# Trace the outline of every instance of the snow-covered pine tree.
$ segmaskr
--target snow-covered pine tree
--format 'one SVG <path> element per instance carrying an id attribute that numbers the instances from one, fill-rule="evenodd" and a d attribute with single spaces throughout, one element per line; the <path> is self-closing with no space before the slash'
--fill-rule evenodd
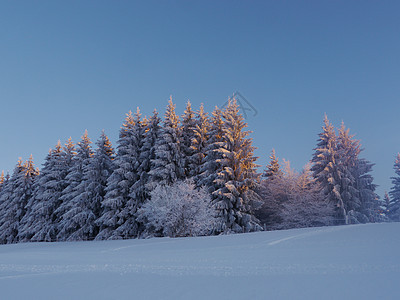
<path id="1" fill-rule="evenodd" d="M 30 199 L 27 205 L 28 210 L 21 222 L 21 230 L 18 237 L 22 241 L 50 241 L 54 240 L 57 226 L 56 217 L 54 213 L 61 203 L 60 197 L 62 192 L 66 186 L 65 179 L 69 165 L 68 166 L 67 154 L 63 149 L 59 140 L 54 149 L 50 149 L 40 174 L 35 182 L 33 195 Z M 74 152 L 74 146 L 70 138 L 65 147 L 70 149 L 67 151 L 72 151 L 71 156 Z"/>
<path id="2" fill-rule="evenodd" d="M 121 225 L 113 232 L 113 238 L 130 238 L 138 236 L 140 228 L 135 216 L 138 208 L 141 204 L 143 193 L 142 195 L 143 190 L 136 184 L 140 182 L 141 167 L 142 163 L 141 158 L 141 152 L 143 145 L 146 124 L 148 120 L 145 118 L 142 122 L 139 107 L 135 115 L 135 122 L 133 130 L 131 147 L 130 151 L 133 159 L 132 171 L 132 183 L 129 189 L 129 194 L 124 206 L 119 215 Z"/>
<path id="3" fill-rule="evenodd" d="M 20 223 L 26 212 L 26 206 L 33 192 L 33 185 L 38 173 L 34 166 L 33 160 L 31 155 L 28 161 L 26 161 L 23 165 L 21 160 L 19 161 L 11 178 L 12 182 L 11 186 L 12 190 L 6 210 L 6 213 L 4 217 L 3 222 L 0 226 L 0 243 L 14 243 L 18 242 L 18 233 L 20 229 Z"/>
<path id="4" fill-rule="evenodd" d="M 60 224 L 60 230 L 59 234 L 60 238 L 71 241 L 76 240 L 92 240 L 98 233 L 98 226 L 94 223 L 100 216 L 100 206 L 105 194 L 106 183 L 108 178 L 112 172 L 113 168 L 112 161 L 114 154 L 111 143 L 103 131 L 100 137 L 96 144 L 98 147 L 93 156 L 89 142 L 86 138 L 84 144 L 78 144 L 78 153 L 77 157 L 83 154 L 85 158 L 82 169 L 82 180 L 73 192 L 77 195 L 70 200 L 69 209 L 63 215 Z"/>
<path id="5" fill-rule="evenodd" d="M 381 222 L 380 211 L 380 201 L 379 197 L 375 192 L 377 185 L 373 183 L 374 179 L 370 173 L 374 164 L 363 158 L 357 158 L 355 167 L 353 175 L 356 179 L 356 188 L 359 194 L 358 198 L 361 199 L 361 205 L 358 211 L 361 215 L 357 219 L 357 221 L 362 223 L 373 222 Z"/>
<path id="6" fill-rule="evenodd" d="M 22 161 L 23 160 L 19 159 L 17 165 L 14 170 L 12 175 L 11 177 L 8 173 L 3 184 L 2 190 L 0 192 L 0 227 L 1 229 L 6 222 L 7 222 L 8 214 L 8 210 L 11 203 L 12 198 L 12 194 L 14 187 L 14 180 L 17 175 L 16 172 L 20 172 L 22 167 Z M 4 244 L 7 243 L 7 237 L 5 234 L 0 240 L 0 244 Z"/>
<path id="7" fill-rule="evenodd" d="M 222 159 L 222 154 L 219 150 L 224 144 L 223 140 L 224 134 L 224 122 L 222 116 L 222 110 L 215 106 L 210 122 L 209 139 L 205 148 L 205 161 L 201 168 L 201 175 L 198 181 L 196 182 L 197 186 L 205 186 L 210 194 L 214 201 L 217 197 L 212 193 L 223 186 L 216 183 L 217 174 L 221 172 L 223 169 L 220 159 Z"/>
<path id="8" fill-rule="evenodd" d="M 319 135 L 318 143 L 311 161 L 313 164 L 310 170 L 313 172 L 313 176 L 320 184 L 323 191 L 330 201 L 335 207 L 335 214 L 336 224 L 347 224 L 347 214 L 343 200 L 340 193 L 340 188 L 341 180 L 340 171 L 337 164 L 338 159 L 339 159 L 337 151 L 337 137 L 333 126 L 325 114 L 323 130 Z"/>
<path id="9" fill-rule="evenodd" d="M 254 209 L 262 204 L 258 201 L 258 194 L 254 191 L 258 188 L 259 175 L 256 171 L 257 166 L 255 162 L 257 158 L 253 154 L 255 147 L 252 146 L 252 139 L 247 136 L 251 133 L 244 130 L 247 126 L 242 115 L 239 112 L 239 107 L 235 99 L 228 102 L 227 108 L 223 111 L 224 124 L 223 129 L 224 133 L 223 138 L 223 143 L 217 151 L 223 156 L 218 161 L 223 168 L 217 175 L 215 182 L 219 187 L 213 194 L 216 198 L 213 202 L 217 211 L 217 215 L 220 219 L 215 229 L 216 232 L 247 232 L 261 229 L 257 219 L 254 216 Z"/>
<path id="10" fill-rule="evenodd" d="M 136 119 L 131 111 L 127 114 L 124 122 L 120 130 L 116 157 L 113 162 L 115 169 L 107 181 L 106 194 L 102 203 L 102 213 L 100 217 L 96 222 L 99 227 L 100 232 L 95 239 L 120 239 L 125 237 L 115 230 L 126 221 L 126 211 L 124 211 L 126 204 L 131 197 L 131 189 L 133 185 L 138 179 L 137 169 L 138 167 L 138 150 L 140 146 L 137 136 L 136 130 L 138 125 L 136 120 L 139 112 L 139 109 L 136 115 Z M 126 233 L 126 237 L 135 235 L 135 230 L 133 227 L 130 232 Z"/>
<path id="11" fill-rule="evenodd" d="M 361 149 L 359 140 L 355 140 L 353 135 L 350 135 L 349 131 L 342 122 L 341 126 L 338 131 L 337 144 L 337 150 L 336 148 L 337 155 L 335 163 L 340 174 L 339 190 L 344 206 L 346 212 L 354 211 L 355 212 L 360 210 L 362 200 L 357 186 L 357 181 L 356 166 L 359 154 Z"/>
<path id="12" fill-rule="evenodd" d="M 182 155 L 182 162 L 184 170 L 184 177 L 189 178 L 193 176 L 193 172 L 192 168 L 193 166 L 191 160 L 194 153 L 194 149 L 192 148 L 193 140 L 195 136 L 194 130 L 196 125 L 195 112 L 192 110 L 190 101 L 188 101 L 183 116 L 182 114 L 181 133 L 181 137 L 180 148 Z"/>
<path id="13" fill-rule="evenodd" d="M 133 195 L 136 200 L 135 202 L 136 206 L 135 206 L 133 211 L 137 212 L 144 202 L 150 199 L 150 191 L 148 187 L 149 177 L 149 173 L 151 169 L 151 162 L 155 159 L 156 155 L 155 153 L 156 149 L 155 150 L 156 141 L 160 139 L 161 133 L 161 125 L 160 127 L 161 120 L 158 116 L 158 112 L 154 109 L 153 115 L 148 118 L 144 124 L 144 133 L 142 145 L 140 151 L 139 161 L 140 163 L 138 170 L 138 179 L 133 185 L 131 189 Z M 138 220 L 135 218 L 137 223 L 138 237 L 145 230 L 145 226 L 144 221 Z"/>
<path id="14" fill-rule="evenodd" d="M 400 221 L 400 153 L 398 153 L 394 164 L 394 168 L 396 176 L 391 178 L 392 179 L 392 183 L 393 185 L 389 193 L 391 200 L 389 207 L 389 218 L 393 221 Z"/>
<path id="15" fill-rule="evenodd" d="M 155 150 L 156 158 L 151 162 L 152 166 L 150 173 L 149 171 L 150 176 L 148 184 L 148 187 L 150 191 L 160 184 L 163 185 L 169 185 L 178 180 L 183 180 L 185 177 L 183 156 L 181 150 L 181 128 L 179 125 L 179 118 L 175 112 L 175 106 L 172 101 L 172 97 L 171 96 L 165 113 L 164 124 L 162 131 L 161 138 L 156 141 Z"/>
<path id="16" fill-rule="evenodd" d="M 189 169 L 191 170 L 190 177 L 192 177 L 196 186 L 199 188 L 203 185 L 203 180 L 204 168 L 206 156 L 206 150 L 208 146 L 210 137 L 210 126 L 207 114 L 204 110 L 203 103 L 200 107 L 196 114 L 196 118 L 194 128 L 194 136 L 192 140 L 192 155 L 190 158 L 190 164 Z"/>
<path id="17" fill-rule="evenodd" d="M 281 217 L 282 203 L 283 198 L 282 194 L 284 187 L 282 187 L 282 182 L 287 178 L 282 175 L 284 175 L 280 165 L 278 157 L 276 155 L 275 149 L 273 149 L 270 156 L 270 161 L 265 170 L 262 176 L 263 180 L 261 182 L 258 193 L 260 194 L 262 201 L 262 206 L 255 213 L 260 222 L 266 230 L 273 228 L 277 228 L 277 226 L 283 222 Z M 275 183 L 274 179 L 279 180 Z"/>
<path id="18" fill-rule="evenodd" d="M 91 142 L 86 129 L 79 143 L 78 141 L 76 152 L 77 154 L 73 157 L 73 161 L 68 171 L 68 173 L 65 179 L 66 183 L 66 186 L 61 195 L 60 199 L 62 202 L 59 208 L 56 210 L 58 226 L 57 239 L 63 241 L 67 240 L 73 231 L 71 228 L 71 218 L 72 216 L 70 212 L 76 210 L 74 198 L 80 197 L 87 187 L 84 180 L 84 173 L 90 162 L 93 152 L 91 146 Z"/>
<path id="19" fill-rule="evenodd" d="M 270 157 L 270 161 L 265 170 L 262 176 L 263 178 L 267 179 L 272 178 L 277 175 L 281 173 L 280 167 L 279 160 L 276 156 L 275 149 L 272 149 Z"/>

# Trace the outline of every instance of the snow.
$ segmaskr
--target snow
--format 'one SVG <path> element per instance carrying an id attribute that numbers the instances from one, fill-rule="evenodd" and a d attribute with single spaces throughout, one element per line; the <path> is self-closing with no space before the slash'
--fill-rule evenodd
<path id="1" fill-rule="evenodd" d="M 398 299 L 398 287 L 400 276 L 400 223 L 373 224 L 301 229 L 193 238 L 157 238 L 142 240 L 42 243 L 25 243 L 0 246 L 0 299 L 284 299 Z"/>

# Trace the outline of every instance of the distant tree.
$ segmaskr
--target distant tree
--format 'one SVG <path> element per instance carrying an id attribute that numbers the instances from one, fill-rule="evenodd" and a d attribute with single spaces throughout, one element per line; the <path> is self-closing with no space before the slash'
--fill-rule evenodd
<path id="1" fill-rule="evenodd" d="M 259 175 L 256 170 L 257 166 L 255 162 L 257 158 L 253 154 L 255 149 L 252 145 L 252 139 L 248 138 L 250 131 L 243 131 L 247 126 L 242 115 L 239 112 L 239 107 L 235 99 L 228 103 L 227 108 L 223 111 L 224 123 L 223 130 L 224 134 L 220 148 L 215 150 L 223 157 L 216 161 L 221 164 L 222 168 L 214 182 L 216 183 L 218 189 L 213 192 L 214 198 L 213 202 L 217 211 L 217 216 L 221 219 L 215 228 L 215 232 L 247 232 L 261 229 L 257 219 L 254 216 L 254 210 L 262 203 L 258 201 L 258 196 L 256 192 L 259 180 Z"/>
<path id="2" fill-rule="evenodd" d="M 293 228 L 310 227 L 331 225 L 333 221 L 333 206 L 326 198 L 320 187 L 318 182 L 314 179 L 310 170 L 310 165 L 306 165 L 302 172 L 298 173 L 288 167 L 288 172 L 282 177 L 288 179 L 282 184 L 286 187 L 282 193 L 286 193 L 286 199 L 282 203 L 283 208 L 279 212 L 282 222 L 279 227 L 286 229 Z M 271 184 L 277 184 L 275 182 Z"/>
<path id="3" fill-rule="evenodd" d="M 284 160 L 284 168 L 271 179 L 271 177 L 262 183 L 261 194 L 263 198 L 264 204 L 258 213 L 265 217 L 262 219 L 266 230 L 277 229 L 282 229 L 330 225 L 333 220 L 333 208 L 331 203 L 327 200 L 325 195 L 321 190 L 320 184 L 313 178 L 309 164 L 305 166 L 301 173 L 298 173 L 291 168 L 289 162 Z"/>
<path id="4" fill-rule="evenodd" d="M 175 237 L 209 235 L 215 223 L 215 212 L 211 205 L 210 197 L 207 191 L 203 189 L 196 189 L 194 183 L 190 181 L 178 181 L 171 185 L 158 185 L 151 193 L 151 200 L 147 201 L 139 210 L 138 215 L 139 219 L 146 220 L 146 225 L 148 234 L 160 234 L 164 236 Z"/>
<path id="5" fill-rule="evenodd" d="M 271 178 L 272 178 L 276 175 L 281 173 L 279 161 L 277 157 L 276 156 L 275 149 L 272 149 L 272 151 L 270 157 L 270 163 L 267 165 L 262 177 L 266 179 Z"/>
<path id="6" fill-rule="evenodd" d="M 393 185 L 389 193 L 390 197 L 391 197 L 391 201 L 389 205 L 389 218 L 393 221 L 400 221 L 400 153 L 398 153 L 394 164 L 394 168 L 396 176 L 391 178 L 392 179 L 392 183 Z"/>

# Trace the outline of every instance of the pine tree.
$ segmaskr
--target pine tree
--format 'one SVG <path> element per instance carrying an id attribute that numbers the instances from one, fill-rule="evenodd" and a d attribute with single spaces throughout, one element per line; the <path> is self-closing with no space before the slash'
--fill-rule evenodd
<path id="1" fill-rule="evenodd" d="M 257 166 L 255 162 L 257 158 L 253 156 L 254 148 L 252 145 L 252 139 L 247 137 L 251 132 L 242 130 L 247 127 L 243 117 L 239 112 L 239 107 L 235 100 L 231 100 L 228 104 L 223 113 L 224 120 L 224 126 L 223 145 L 215 151 L 220 153 L 223 158 L 218 160 L 223 168 L 217 175 L 215 182 L 219 187 L 213 194 L 216 198 L 214 204 L 221 222 L 215 227 L 216 232 L 247 232 L 261 229 L 256 219 L 253 214 L 256 203 L 260 204 L 257 200 L 257 195 L 255 191 L 258 185 L 259 175 L 256 171 Z"/>
<path id="2" fill-rule="evenodd" d="M 114 155 L 111 143 L 105 133 L 103 132 L 96 144 L 98 147 L 93 156 L 91 150 L 89 141 L 85 139 L 84 145 L 78 144 L 78 157 L 80 154 L 81 146 L 84 146 L 83 153 L 86 157 L 86 162 L 83 163 L 82 172 L 82 180 L 74 190 L 76 196 L 70 200 L 69 208 L 63 215 L 60 224 L 59 238 L 66 240 L 92 240 L 98 233 L 98 226 L 94 223 L 100 216 L 100 206 L 105 194 L 107 180 L 112 171 L 112 160 Z"/>
<path id="3" fill-rule="evenodd" d="M 80 197 L 87 187 L 84 180 L 84 173 L 91 160 L 93 153 L 91 146 L 91 142 L 86 129 L 79 143 L 78 141 L 76 153 L 77 153 L 74 157 L 71 165 L 68 171 L 68 174 L 65 179 L 66 183 L 66 186 L 62 193 L 60 199 L 62 203 L 56 211 L 58 225 L 57 240 L 67 240 L 70 235 L 73 231 L 69 225 L 71 221 L 72 216 L 70 212 L 76 210 L 74 198 Z"/>
<path id="4" fill-rule="evenodd" d="M 192 139 L 192 154 L 190 158 L 190 162 L 189 169 L 191 170 L 190 177 L 193 177 L 194 182 L 199 189 L 204 183 L 204 172 L 206 160 L 206 154 L 207 148 L 209 144 L 210 134 L 210 126 L 207 114 L 204 110 L 204 107 L 202 103 L 198 112 L 196 112 L 196 118 L 193 131 L 195 136 Z"/>
<path id="5" fill-rule="evenodd" d="M 192 155 L 194 154 L 194 150 L 192 147 L 193 140 L 195 136 L 195 132 L 194 131 L 196 123 L 195 114 L 191 107 L 190 101 L 188 101 L 183 115 L 182 116 L 181 135 L 180 148 L 182 155 L 182 162 L 184 170 L 184 177 L 187 178 L 193 176 L 193 172 L 192 168 L 193 166 L 191 162 Z"/>
<path id="6" fill-rule="evenodd" d="M 181 128 L 179 125 L 179 119 L 175 112 L 175 106 L 173 103 L 171 98 L 167 107 L 161 137 L 156 143 L 155 150 L 156 157 L 152 162 L 152 168 L 150 172 L 150 179 L 148 185 L 150 191 L 160 184 L 169 185 L 179 180 L 184 179 L 185 175 L 183 158 L 181 150 Z"/>
<path id="7" fill-rule="evenodd" d="M 279 160 L 276 156 L 275 149 L 272 149 L 272 151 L 270 157 L 270 163 L 267 165 L 262 177 L 266 179 L 272 178 L 271 179 L 275 176 L 281 173 L 280 167 Z"/>
<path id="8" fill-rule="evenodd" d="M 333 126 L 325 114 L 323 130 L 319 135 L 318 143 L 311 161 L 313 164 L 310 170 L 313 172 L 313 176 L 321 185 L 323 191 L 329 200 L 335 207 L 335 216 L 337 224 L 347 224 L 347 214 L 343 200 L 340 191 L 341 178 L 339 169 L 337 163 L 339 156 L 337 152 L 337 137 Z"/>
<path id="9" fill-rule="evenodd" d="M 5 214 L 0 227 L 0 243 L 14 243 L 18 242 L 18 235 L 20 228 L 20 223 L 26 212 L 26 205 L 32 195 L 33 190 L 32 189 L 35 179 L 38 174 L 34 166 L 32 156 L 30 156 L 29 160 L 23 165 L 21 159 L 18 163 L 11 179 L 11 192 Z"/>
<path id="10" fill-rule="evenodd" d="M 392 183 L 393 185 L 389 193 L 391 200 L 389 207 L 389 218 L 393 221 L 400 221 L 400 153 L 398 153 L 394 164 L 394 168 L 396 176 L 391 178 L 392 179 Z"/>
<path id="11" fill-rule="evenodd" d="M 106 194 L 102 203 L 102 214 L 96 223 L 101 230 L 95 239 L 120 239 L 124 237 L 131 237 L 135 235 L 134 228 L 124 236 L 115 230 L 121 225 L 125 223 L 127 216 L 125 208 L 127 203 L 131 198 L 131 189 L 133 185 L 138 179 L 137 169 L 138 167 L 138 150 L 140 146 L 137 136 L 137 128 L 141 125 L 138 119 L 140 114 L 138 110 L 135 118 L 131 111 L 127 115 L 120 131 L 117 149 L 117 155 L 114 161 L 114 170 L 107 181 Z"/>

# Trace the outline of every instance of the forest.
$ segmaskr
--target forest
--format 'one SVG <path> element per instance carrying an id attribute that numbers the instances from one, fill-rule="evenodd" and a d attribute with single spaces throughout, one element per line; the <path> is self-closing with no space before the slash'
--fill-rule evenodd
<path id="1" fill-rule="evenodd" d="M 64 145 L 59 141 L 49 152 L 41 169 L 35 168 L 32 156 L 25 162 L 19 159 L 11 175 L 2 173 L 0 180 L 0 243 L 71 241 L 140 238 L 167 236 L 172 237 L 226 234 L 305 227 L 328 226 L 375 222 L 400 221 L 400 153 L 395 160 L 391 189 L 382 199 L 375 192 L 376 187 L 371 172 L 374 164 L 361 157 L 362 146 L 345 125 L 335 128 L 326 115 L 310 162 L 299 172 L 291 168 L 289 161 L 279 160 L 274 150 L 270 153 L 270 161 L 261 174 L 254 153 L 255 148 L 243 116 L 234 98 L 224 109 L 215 108 L 209 115 L 202 106 L 197 110 L 193 110 L 189 101 L 182 116 L 176 115 L 174 102 L 170 99 L 162 120 L 155 109 L 150 117 L 142 117 L 139 108 L 135 113 L 129 112 L 123 122 L 115 150 L 103 131 L 94 148 L 86 130 L 79 142 L 75 144 L 70 138 Z"/>

